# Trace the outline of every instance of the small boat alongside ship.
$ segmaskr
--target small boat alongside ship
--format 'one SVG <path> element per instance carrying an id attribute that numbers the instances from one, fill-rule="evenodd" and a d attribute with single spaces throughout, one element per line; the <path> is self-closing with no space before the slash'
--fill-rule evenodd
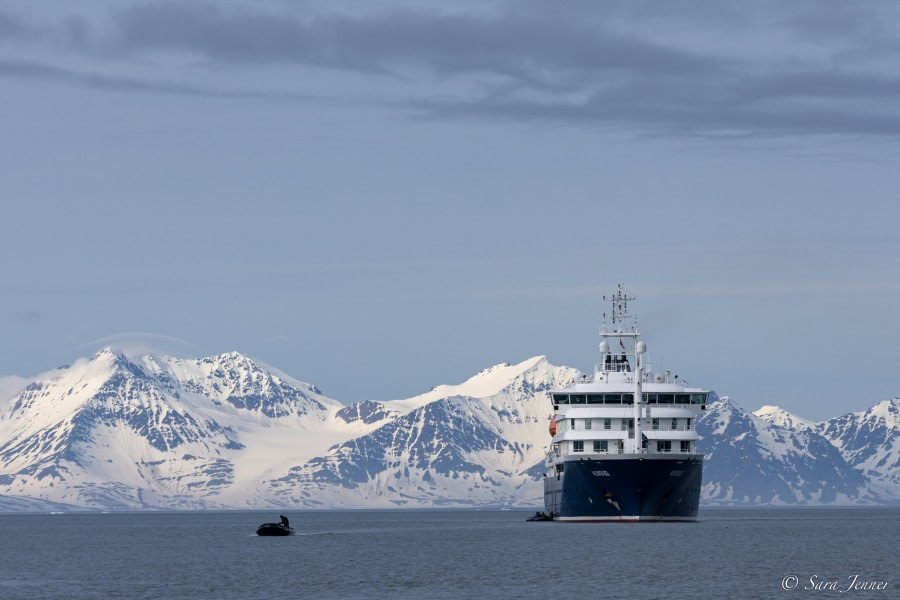
<path id="1" fill-rule="evenodd" d="M 295 532 L 293 528 L 284 525 L 280 523 L 264 523 L 258 527 L 256 532 L 258 536 L 285 536 L 294 535 Z"/>
<path id="2" fill-rule="evenodd" d="M 526 518 L 526 522 L 535 522 L 552 521 L 553 519 L 553 514 L 548 514 L 542 511 L 538 511 L 533 515 Z"/>
<path id="3" fill-rule="evenodd" d="M 281 514 L 279 523 L 265 523 L 259 526 L 256 532 L 258 536 L 287 536 L 295 534 L 294 529 L 290 527 L 289 521 L 287 517 Z"/>
<path id="4" fill-rule="evenodd" d="M 647 347 L 640 337 L 637 320 L 628 313 L 630 298 L 620 285 L 611 299 L 612 313 L 604 316 L 600 332 L 601 362 L 596 365 L 592 376 L 579 374 L 567 387 L 550 391 L 553 412 L 550 424 L 551 443 L 545 460 L 544 491 L 545 512 L 557 521 L 695 521 L 698 513 L 704 456 L 695 448 L 699 437 L 695 430 L 697 416 L 705 409 L 709 391 L 696 387 L 668 371 L 652 375 L 651 365 L 645 361 Z"/>

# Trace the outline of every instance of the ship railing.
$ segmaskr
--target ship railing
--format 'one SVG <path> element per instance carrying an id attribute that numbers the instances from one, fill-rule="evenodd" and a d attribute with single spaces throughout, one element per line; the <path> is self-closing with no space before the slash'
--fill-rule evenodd
<path id="1" fill-rule="evenodd" d="M 661 426 L 657 427 L 652 427 L 648 430 L 655 431 L 693 431 L 694 427 L 692 426 L 680 425 L 674 428 L 670 426 L 666 427 Z"/>

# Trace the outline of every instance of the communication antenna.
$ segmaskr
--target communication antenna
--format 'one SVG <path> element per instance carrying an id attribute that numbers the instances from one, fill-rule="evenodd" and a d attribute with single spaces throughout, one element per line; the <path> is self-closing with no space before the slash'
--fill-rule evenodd
<path id="1" fill-rule="evenodd" d="M 623 289 L 622 284 L 618 284 L 616 292 L 612 297 L 603 296 L 603 301 L 610 301 L 612 305 L 612 314 L 611 316 L 613 329 L 613 333 L 624 333 L 624 322 L 630 318 L 628 311 L 628 302 L 635 299 L 634 296 L 629 296 Z M 604 326 L 605 324 L 606 313 L 604 313 Z"/>

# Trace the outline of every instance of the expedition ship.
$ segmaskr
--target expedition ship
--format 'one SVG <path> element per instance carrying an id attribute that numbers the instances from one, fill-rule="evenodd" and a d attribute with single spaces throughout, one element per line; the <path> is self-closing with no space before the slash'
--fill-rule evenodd
<path id="1" fill-rule="evenodd" d="M 610 328 L 604 313 L 600 334 L 601 362 L 596 365 L 592 376 L 580 375 L 567 387 L 549 392 L 554 411 L 550 425 L 552 440 L 545 462 L 544 491 L 545 510 L 553 519 L 563 521 L 694 521 L 697 517 L 702 475 L 703 455 L 697 452 L 696 417 L 705 409 L 709 391 L 691 386 L 668 371 L 654 375 L 644 356 L 647 351 L 636 322 L 628 313 L 628 302 L 632 300 L 619 285 L 611 300 Z"/>

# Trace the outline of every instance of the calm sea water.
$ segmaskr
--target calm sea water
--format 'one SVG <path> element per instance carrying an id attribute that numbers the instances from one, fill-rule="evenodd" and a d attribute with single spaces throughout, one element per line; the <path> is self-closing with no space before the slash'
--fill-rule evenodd
<path id="1" fill-rule="evenodd" d="M 278 513 L 245 512 L 65 514 L 0 514 L 0 599 L 200 598 L 235 599 L 272 598 L 443 598 L 456 600 L 494 598 L 536 599 L 613 598 L 796 598 L 831 597 L 900 598 L 900 509 L 867 508 L 863 509 L 702 509 L 699 523 L 595 524 L 525 523 L 526 511 L 380 511 L 286 512 L 299 535 L 283 538 L 256 537 L 256 525 L 277 519 Z M 860 581 L 887 581 L 887 589 L 842 591 L 856 574 Z"/>

